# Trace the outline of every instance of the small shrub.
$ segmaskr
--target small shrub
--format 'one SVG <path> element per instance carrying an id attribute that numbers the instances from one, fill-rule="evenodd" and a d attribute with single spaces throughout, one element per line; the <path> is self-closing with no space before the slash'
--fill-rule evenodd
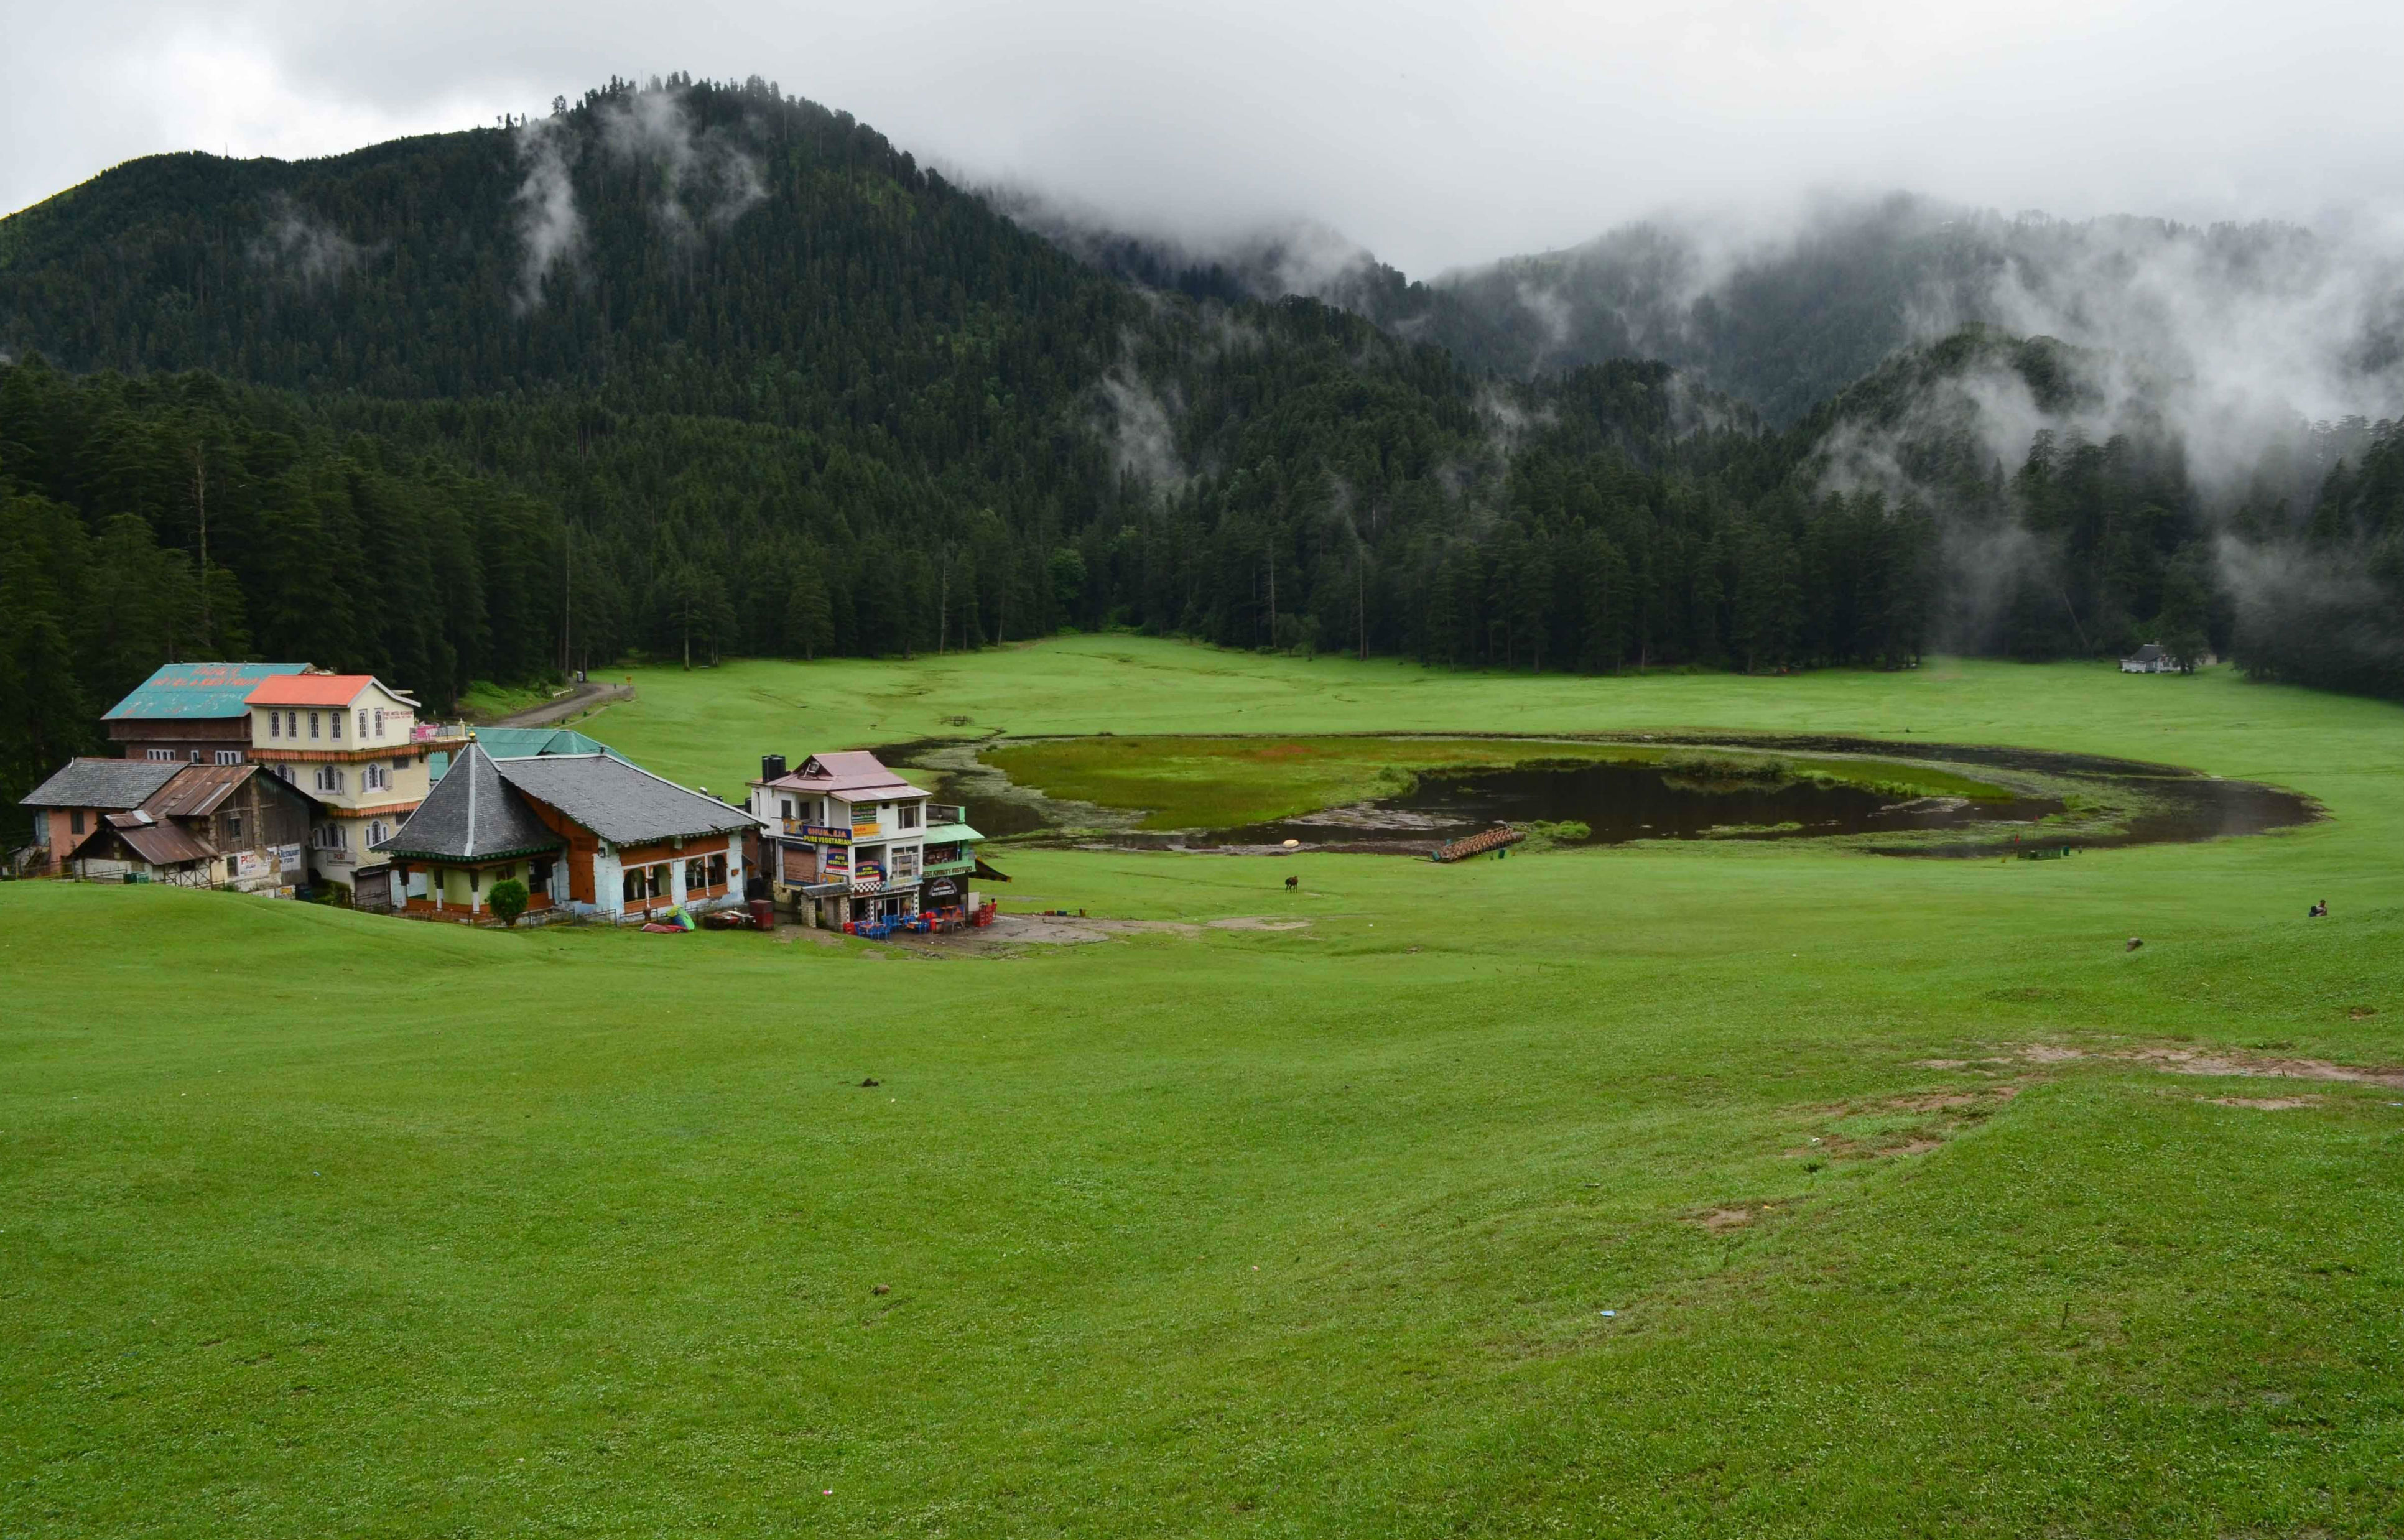
<path id="1" fill-rule="evenodd" d="M 487 907 L 506 924 L 511 926 L 526 910 L 530 898 L 529 890 L 523 881 L 512 878 L 495 884 L 487 896 Z"/>

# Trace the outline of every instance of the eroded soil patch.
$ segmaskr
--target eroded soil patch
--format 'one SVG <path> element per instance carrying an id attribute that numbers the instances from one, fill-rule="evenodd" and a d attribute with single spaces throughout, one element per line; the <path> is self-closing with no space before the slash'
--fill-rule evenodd
<path id="1" fill-rule="evenodd" d="M 2108 1063 L 2134 1064 L 2172 1073 L 2203 1076 L 2260 1077 L 2369 1085 L 2404 1089 L 2404 1069 L 2347 1066 L 2313 1058 L 2252 1057 L 2225 1050 L 2207 1051 L 2171 1046 L 2145 1046 L 2118 1050 L 2085 1050 L 2058 1045 L 2032 1044 L 2019 1049 L 2019 1057 L 2034 1063 L 2053 1064 L 2087 1059 Z"/>

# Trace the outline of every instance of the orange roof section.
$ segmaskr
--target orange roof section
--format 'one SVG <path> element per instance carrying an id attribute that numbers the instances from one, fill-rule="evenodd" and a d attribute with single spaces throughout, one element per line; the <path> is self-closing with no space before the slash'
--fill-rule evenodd
<path id="1" fill-rule="evenodd" d="M 269 679 L 249 693 L 245 704 L 265 707 L 346 707 L 371 685 L 385 689 L 397 698 L 407 700 L 370 675 L 294 675 Z"/>

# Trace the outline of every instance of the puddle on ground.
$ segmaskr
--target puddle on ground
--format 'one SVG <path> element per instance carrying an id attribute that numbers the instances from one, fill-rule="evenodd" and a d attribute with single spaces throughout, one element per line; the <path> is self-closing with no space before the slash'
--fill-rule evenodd
<path id="1" fill-rule="evenodd" d="M 1648 839 L 1785 838 L 1964 828 L 1980 822 L 2031 825 L 2063 805 L 2036 798 L 1988 803 L 1950 797 L 1906 799 L 1859 787 L 1800 780 L 1782 783 L 1695 783 L 1653 764 L 1601 763 L 1424 777 L 1408 795 L 1226 832 L 1216 838 L 1227 844 L 1278 846 L 1292 838 L 1306 846 L 1404 845 L 1424 850 L 1501 822 L 1583 823 L 1591 833 L 1559 843 L 1604 845 Z"/>
<path id="2" fill-rule="evenodd" d="M 1958 744 L 1908 744 L 1824 735 L 1755 737 L 1704 734 L 1620 739 L 1658 749 L 1684 747 L 1761 753 L 1837 754 L 2018 774 L 2060 795 L 2027 793 L 1998 801 L 1942 796 L 1910 797 L 1815 779 L 1698 782 L 1672 766 L 1642 763 L 1559 763 L 1464 772 L 1424 772 L 1411 792 L 1277 821 L 1222 830 L 1157 833 L 1118 829 L 1087 831 L 1083 837 L 1119 847 L 1240 851 L 1279 850 L 1287 840 L 1322 851 L 1420 855 L 1497 823 L 1585 824 L 1586 835 L 1558 838 L 1565 845 L 1614 845 L 1652 839 L 1785 839 L 1852 836 L 1855 847 L 1881 854 L 1992 858 L 2015 847 L 2094 848 L 2206 840 L 2306 824 L 2323 815 L 2312 800 L 2276 787 L 2209 777 L 2187 768 L 2079 754 Z M 944 797 L 964 804 L 971 823 L 989 838 L 1060 828 L 1069 808 L 1013 784 L 975 755 L 990 742 L 931 740 L 876 750 L 889 763 L 917 763 L 916 778 L 942 776 Z M 2065 813 L 2067 797 L 2121 813 L 2073 831 L 2039 821 Z M 1544 753 L 1542 741 L 1497 739 L 1497 755 Z"/>

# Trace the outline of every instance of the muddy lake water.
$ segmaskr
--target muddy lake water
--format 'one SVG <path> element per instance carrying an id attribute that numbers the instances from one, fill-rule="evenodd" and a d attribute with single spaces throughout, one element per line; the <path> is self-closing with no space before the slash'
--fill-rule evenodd
<path id="1" fill-rule="evenodd" d="M 1850 844 L 1880 854 L 1988 857 L 2014 846 L 2098 847 L 2194 841 L 2262 833 L 2309 822 L 2325 815 L 2312 800 L 2276 787 L 2209 777 L 2176 766 L 1975 745 L 1908 745 L 1835 737 L 1684 739 L 1684 746 L 1725 751 L 1854 755 L 2038 778 L 2047 791 L 1996 799 L 1907 795 L 1815 778 L 1698 781 L 1670 766 L 1638 761 L 1522 763 L 1511 767 L 1423 774 L 1409 792 L 1269 822 L 1219 830 L 1159 833 L 1128 830 L 1061 831 L 1065 837 L 1128 848 L 1244 851 L 1281 849 L 1286 841 L 1326 851 L 1419 855 L 1500 822 L 1585 825 L 1588 833 L 1556 834 L 1562 845 L 1613 845 L 1642 840 L 1852 838 Z M 953 786 L 973 826 L 989 837 L 1038 834 L 1054 826 L 1040 803 L 996 782 L 986 768 Z M 2106 827 L 2089 820 L 2074 830 L 2041 821 L 2063 814 L 2073 797 L 2089 806 L 2123 809 Z M 1542 745 L 1497 739 L 1498 752 L 1541 755 Z M 917 744 L 881 750 L 896 764 L 933 746 Z"/>

